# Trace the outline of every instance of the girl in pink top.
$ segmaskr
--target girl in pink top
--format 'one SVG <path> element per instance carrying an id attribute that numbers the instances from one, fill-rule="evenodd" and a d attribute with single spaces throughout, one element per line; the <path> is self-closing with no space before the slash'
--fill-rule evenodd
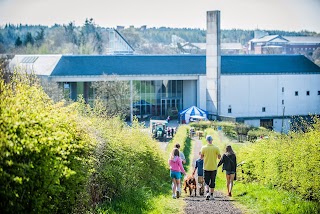
<path id="1" fill-rule="evenodd" d="M 170 170 L 170 176 L 172 179 L 172 183 L 173 183 L 172 188 L 172 192 L 173 192 L 172 196 L 174 199 L 180 197 L 181 190 L 180 183 L 181 176 L 181 172 L 185 175 L 186 173 L 183 167 L 181 158 L 179 156 L 179 149 L 175 148 L 173 151 L 169 160 Z"/>

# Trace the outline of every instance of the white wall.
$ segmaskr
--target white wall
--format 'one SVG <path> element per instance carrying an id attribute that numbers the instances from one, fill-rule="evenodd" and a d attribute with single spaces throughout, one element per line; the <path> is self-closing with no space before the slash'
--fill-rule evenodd
<path id="1" fill-rule="evenodd" d="M 187 80 L 183 81 L 183 109 L 187 108 L 191 106 L 197 105 L 197 81 L 191 80 Z"/>
<path id="2" fill-rule="evenodd" d="M 260 120 L 258 119 L 254 119 L 256 120 L 245 120 L 244 123 L 250 126 L 257 127 L 261 126 L 260 125 Z"/>
<path id="3" fill-rule="evenodd" d="M 200 109 L 206 110 L 206 83 L 207 85 L 206 80 L 206 76 L 199 76 L 199 78 L 197 82 L 197 107 L 202 108 Z"/>
<path id="4" fill-rule="evenodd" d="M 288 133 L 289 129 L 290 131 L 290 126 L 291 120 L 286 118 L 284 119 L 283 120 L 283 130 L 282 127 L 282 119 L 280 118 L 276 119 L 273 119 L 273 130 L 279 132 Z M 261 126 L 260 125 L 260 119 L 248 119 L 244 121 L 244 123 L 250 126 L 257 127 Z"/>
<path id="5" fill-rule="evenodd" d="M 221 116 L 244 117 L 263 117 L 282 116 L 283 111 L 283 107 L 285 107 L 285 116 L 302 115 L 307 115 L 311 113 L 320 114 L 320 95 L 318 95 L 318 91 L 320 91 L 320 75 L 316 74 L 299 74 L 295 75 L 221 75 Z M 230 104 L 233 113 L 228 113 L 228 108 Z M 295 91 L 299 91 L 299 96 L 295 96 Z M 306 96 L 306 91 L 310 91 L 310 96 Z M 266 112 L 262 112 L 262 107 L 266 108 Z M 282 92 L 282 87 L 284 87 L 284 92 Z M 284 105 L 282 105 L 282 100 L 284 100 Z"/>
<path id="6" fill-rule="evenodd" d="M 283 131 L 282 128 L 282 119 L 274 119 L 273 122 L 273 129 L 274 131 L 288 133 L 288 132 L 290 129 L 290 124 L 291 120 L 289 119 L 283 119 Z"/>

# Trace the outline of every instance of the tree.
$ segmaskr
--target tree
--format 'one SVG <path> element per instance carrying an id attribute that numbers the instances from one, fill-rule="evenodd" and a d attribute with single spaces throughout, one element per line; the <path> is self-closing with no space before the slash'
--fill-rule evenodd
<path id="1" fill-rule="evenodd" d="M 74 22 L 71 22 L 67 25 L 63 25 L 65 32 L 65 36 L 67 41 L 79 46 L 76 32 L 76 28 Z"/>
<path id="2" fill-rule="evenodd" d="M 22 42 L 19 36 L 18 36 L 15 42 L 15 47 L 20 47 L 22 44 Z"/>
<path id="3" fill-rule="evenodd" d="M 33 45 L 34 43 L 34 39 L 31 33 L 29 32 L 27 32 L 26 37 L 24 41 L 24 45 L 27 46 L 27 44 L 29 44 Z"/>
<path id="4" fill-rule="evenodd" d="M 41 28 L 40 31 L 37 31 L 37 34 L 34 39 L 36 44 L 38 47 L 41 46 L 42 42 L 43 44 L 44 38 L 44 28 Z"/>
<path id="5" fill-rule="evenodd" d="M 107 81 L 95 82 L 93 83 L 92 87 L 95 91 L 96 97 L 94 98 L 99 98 L 102 100 L 108 115 L 112 116 L 117 115 L 124 117 L 130 115 L 130 81 L 119 81 L 116 76 L 105 76 L 105 79 L 109 79 Z M 136 90 L 133 88 L 132 98 L 133 96 L 133 102 L 137 100 L 138 95 Z"/>
<path id="6" fill-rule="evenodd" d="M 44 78 L 41 78 L 40 81 L 40 83 L 44 91 L 54 102 L 58 102 L 64 99 L 64 95 L 63 90 L 61 87 L 59 87 L 58 83 L 54 82 Z"/>
<path id="7" fill-rule="evenodd" d="M 99 32 L 96 32 L 94 37 L 95 45 L 94 43 L 94 48 L 95 52 L 99 53 L 97 54 L 102 54 L 103 52 L 103 45 L 101 35 Z"/>
<path id="8" fill-rule="evenodd" d="M 8 55 L 2 54 L 4 55 L 0 55 L 0 79 L 3 78 L 5 82 L 9 82 L 11 74 L 13 74 L 10 71 L 9 66 L 9 62 L 11 61 L 14 56 L 15 55 Z"/>

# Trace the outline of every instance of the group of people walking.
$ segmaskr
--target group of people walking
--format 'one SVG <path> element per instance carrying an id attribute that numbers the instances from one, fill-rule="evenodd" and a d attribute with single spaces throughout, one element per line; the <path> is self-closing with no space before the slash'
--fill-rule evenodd
<path id="1" fill-rule="evenodd" d="M 237 165 L 236 156 L 231 146 L 227 145 L 225 153 L 221 156 L 219 148 L 213 144 L 213 138 L 209 134 L 206 138 L 207 144 L 201 148 L 200 155 L 199 159 L 196 162 L 193 173 L 193 177 L 197 170 L 198 180 L 199 185 L 200 183 L 200 188 L 204 183 L 206 195 L 205 193 L 206 200 L 214 199 L 214 194 L 215 183 L 217 172 L 218 167 L 222 165 L 222 171 L 226 171 L 226 181 L 228 196 L 232 196 L 232 192 L 233 182 L 235 178 Z M 169 159 L 170 171 L 170 176 L 172 179 L 172 198 L 179 198 L 181 194 L 181 180 L 182 174 L 186 175 L 186 173 L 183 166 L 186 162 L 184 154 L 180 150 L 179 152 L 180 145 L 176 144 Z"/>

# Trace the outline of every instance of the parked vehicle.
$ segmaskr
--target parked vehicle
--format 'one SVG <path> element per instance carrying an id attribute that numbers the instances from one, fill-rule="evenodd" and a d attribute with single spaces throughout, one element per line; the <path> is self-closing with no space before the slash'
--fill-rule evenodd
<path id="1" fill-rule="evenodd" d="M 167 135 L 167 126 L 168 122 L 165 120 L 150 120 L 150 126 L 153 139 L 154 138 L 160 140 L 164 140 L 165 142 Z"/>

